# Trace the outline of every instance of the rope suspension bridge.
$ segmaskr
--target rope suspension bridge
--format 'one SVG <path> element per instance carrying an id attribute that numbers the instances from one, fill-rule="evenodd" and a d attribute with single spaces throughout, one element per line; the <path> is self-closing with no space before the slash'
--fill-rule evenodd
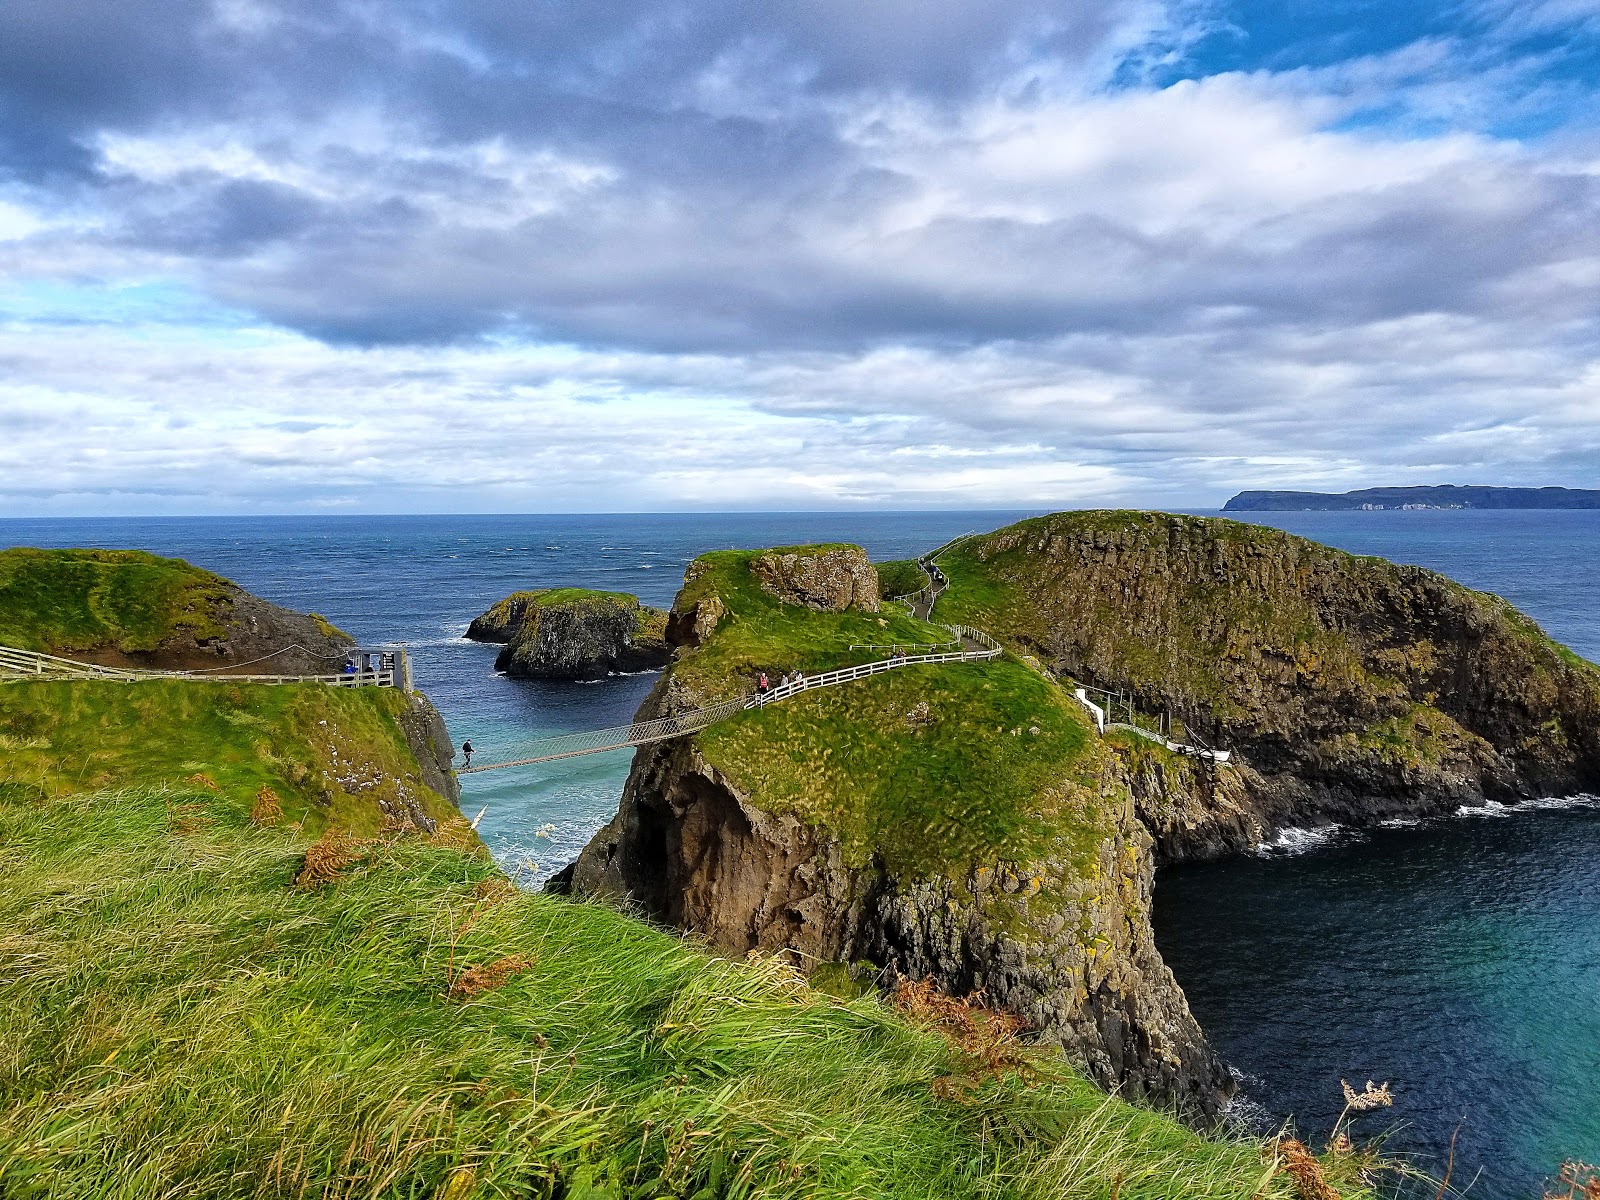
<path id="1" fill-rule="evenodd" d="M 522 758 L 458 769 L 459 775 L 530 765 L 617 749 L 635 747 L 699 731 L 739 713 L 777 703 L 812 689 L 842 685 L 895 669 L 918 665 L 989 660 L 1001 656 L 1001 646 L 984 632 L 961 625 L 947 627 L 957 636 L 952 644 L 964 649 L 925 654 L 900 654 L 851 667 L 802 676 L 762 692 L 732 699 L 686 713 L 613 728 L 555 736 L 529 744 Z"/>

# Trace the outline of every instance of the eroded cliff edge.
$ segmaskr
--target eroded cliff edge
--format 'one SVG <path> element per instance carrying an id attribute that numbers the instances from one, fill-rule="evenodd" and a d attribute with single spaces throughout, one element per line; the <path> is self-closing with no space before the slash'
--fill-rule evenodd
<path id="1" fill-rule="evenodd" d="M 955 996 L 975 994 L 1022 1017 L 1041 1040 L 1063 1046 L 1102 1085 L 1203 1118 L 1215 1114 L 1232 1087 L 1154 946 L 1148 919 L 1155 863 L 1122 756 L 1095 736 L 1086 712 L 1041 671 L 1011 657 L 993 662 L 907 667 L 844 687 L 808 692 L 688 738 L 640 748 L 617 815 L 554 886 L 584 895 L 622 898 L 730 953 L 788 951 L 805 961 L 867 964 L 883 978 L 930 978 Z M 853 546 L 710 555 L 692 564 L 669 625 L 681 655 L 640 710 L 640 719 L 686 712 L 727 694 L 762 670 L 772 677 L 838 665 L 841 659 L 883 657 L 882 646 L 947 643 L 950 633 L 893 608 L 878 612 L 877 589 L 860 583 L 865 556 Z M 788 580 L 832 581 L 799 592 L 773 576 L 776 561 Z"/>

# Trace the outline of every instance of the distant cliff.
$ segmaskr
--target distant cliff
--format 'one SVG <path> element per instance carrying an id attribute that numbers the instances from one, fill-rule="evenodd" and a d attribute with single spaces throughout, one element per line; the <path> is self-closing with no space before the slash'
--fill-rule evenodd
<path id="1" fill-rule="evenodd" d="M 1423 508 L 1500 509 L 1600 509 L 1600 491 L 1554 487 L 1532 488 L 1512 487 L 1439 485 L 1435 486 L 1379 487 L 1336 494 L 1305 491 L 1242 491 L 1227 501 L 1222 511 L 1327 511 Z"/>
<path id="2" fill-rule="evenodd" d="M 601 678 L 613 672 L 645 670 L 664 666 L 671 656 L 665 638 L 666 612 L 642 605 L 634 595 L 573 588 L 516 591 L 473 620 L 466 634 L 469 639 L 505 645 L 496 660 L 495 668 L 517 677 L 581 679 Z"/>

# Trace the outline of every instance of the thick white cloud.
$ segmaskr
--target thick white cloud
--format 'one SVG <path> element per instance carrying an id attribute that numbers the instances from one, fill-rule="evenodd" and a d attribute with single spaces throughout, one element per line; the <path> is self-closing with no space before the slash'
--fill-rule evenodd
<path id="1" fill-rule="evenodd" d="M 0 512 L 353 506 L 379 509 L 769 507 L 893 504 L 1216 503 L 1236 487 L 1456 481 L 1591 484 L 1600 426 L 1600 144 L 1581 122 L 1535 140 L 1506 138 L 1485 114 L 1534 111 L 1546 86 L 1538 55 L 1515 56 L 1513 16 L 1480 11 L 1500 39 L 1424 42 L 1335 64 L 1153 82 L 1216 13 L 1128 2 L 1087 6 L 939 6 L 864 30 L 852 5 L 809 23 L 781 4 L 723 28 L 697 9 L 609 3 L 560 27 L 513 6 L 402 7 L 381 24 L 355 7 L 304 8 L 261 0 L 206 9 L 171 0 L 193 19 L 201 65 L 165 87 L 27 92 L 38 134 L 0 208 L 0 313 Z M 308 106 L 272 46 L 345 38 L 349 75 Z M 257 104 L 221 103 L 207 90 L 229 77 Z M 15 102 L 0 147 L 26 140 Z M 1539 22 L 1587 20 L 1547 5 Z"/>

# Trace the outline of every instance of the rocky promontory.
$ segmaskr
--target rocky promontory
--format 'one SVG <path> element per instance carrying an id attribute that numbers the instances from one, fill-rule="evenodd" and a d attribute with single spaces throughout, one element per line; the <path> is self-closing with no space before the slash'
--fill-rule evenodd
<path id="1" fill-rule="evenodd" d="M 922 979 L 1016 1014 L 1040 1041 L 1059 1045 L 1102 1085 L 1209 1119 L 1233 1089 L 1156 948 L 1148 914 L 1158 864 L 1243 851 L 1288 826 L 1440 813 L 1459 805 L 1595 786 L 1600 780 L 1600 671 L 1554 643 L 1506 603 L 1422 570 L 1341 553 L 1274 530 L 1167 514 L 1086 512 L 1041 518 L 960 542 L 938 560 L 951 582 L 937 613 L 996 634 L 1013 653 L 994 661 L 902 668 L 744 713 L 695 735 L 639 748 L 617 813 L 552 889 L 622 899 L 737 956 L 760 951 L 843 965 L 860 980 Z M 949 635 L 894 606 L 862 605 L 857 587 L 798 588 L 837 547 L 709 554 L 691 564 L 668 626 L 679 655 L 640 710 L 639 719 L 682 713 L 746 689 L 753 673 L 824 670 L 870 657 L 873 645 L 931 643 Z M 1082 684 L 1122 693 L 1121 719 L 1169 727 L 1177 740 L 1231 750 L 1227 767 L 1112 728 L 1102 734 L 1071 690 Z"/>
<path id="2" fill-rule="evenodd" d="M 319 615 L 294 612 L 261 599 L 228 580 L 183 561 L 130 550 L 59 550 L 19 547 L 0 551 L 0 644 L 111 666 L 172 670 L 302 675 L 337 674 L 355 641 Z"/>
<path id="3" fill-rule="evenodd" d="M 1077 681 L 1121 693 L 1151 725 L 1163 714 L 1197 741 L 1231 749 L 1235 763 L 1199 802 L 1147 781 L 1143 811 L 1167 861 L 1243 849 L 1283 827 L 1445 814 L 1461 806 L 1588 790 L 1600 785 L 1600 670 L 1548 638 L 1532 620 L 1498 597 L 1469 589 L 1429 570 L 1346 553 L 1276 530 L 1220 519 L 1142 512 L 1076 512 L 1035 519 L 964 541 L 940 561 L 953 583 L 940 611 L 984 627 Z"/>
<path id="4" fill-rule="evenodd" d="M 667 613 L 641 604 L 635 595 L 573 588 L 516 591 L 473 620 L 466 635 L 469 639 L 504 645 L 495 662 L 496 669 L 520 678 L 595 679 L 614 673 L 662 668 L 672 654 L 666 640 Z"/>
<path id="5" fill-rule="evenodd" d="M 1024 661 L 1006 660 L 899 669 L 847 687 L 810 692 L 689 738 L 640 748 L 617 815 L 552 887 L 582 895 L 618 897 L 731 953 L 787 952 L 803 963 L 838 962 L 869 980 L 928 979 L 953 996 L 977 996 L 1020 1017 L 1040 1040 L 1061 1046 L 1104 1086 L 1205 1117 L 1215 1113 L 1233 1086 L 1157 953 L 1148 920 L 1155 862 L 1119 757 L 1094 738 L 1087 714 L 1065 691 Z M 866 556 L 856 548 L 819 547 L 707 555 L 691 565 L 670 624 L 681 655 L 644 703 L 638 719 L 683 713 L 746 686 L 751 673 L 818 669 L 876 656 L 871 645 L 944 642 L 949 632 L 878 604 L 876 580 L 857 569 Z M 792 581 L 832 576 L 834 587 L 773 586 L 773 575 Z"/>

